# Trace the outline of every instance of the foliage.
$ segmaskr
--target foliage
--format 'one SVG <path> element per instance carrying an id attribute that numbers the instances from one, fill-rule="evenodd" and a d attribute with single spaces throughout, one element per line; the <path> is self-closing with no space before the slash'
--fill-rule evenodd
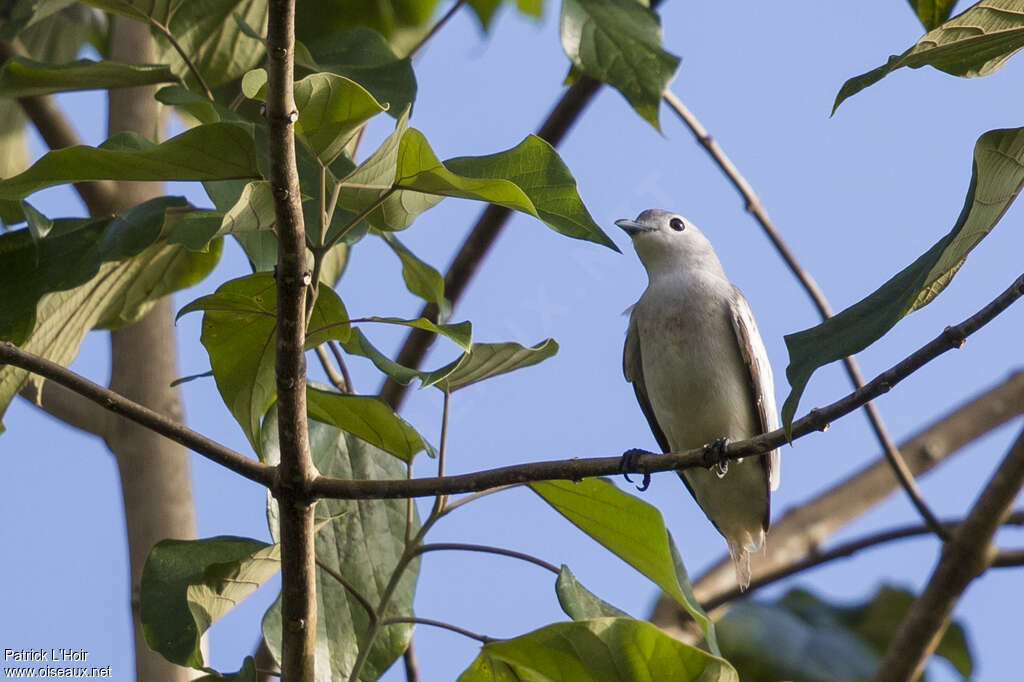
<path id="1" fill-rule="evenodd" d="M 63 35 L 65 48 L 95 44 L 101 60 L 77 60 L 55 47 L 70 3 L 59 0 L 18 0 L 6 6 L 0 41 L 34 48 L 0 65 L 0 141 L 12 150 L 0 167 L 0 219 L 25 226 L 0 234 L 0 338 L 67 366 L 89 329 L 121 327 L 139 318 L 153 301 L 208 276 L 227 237 L 242 244 L 254 271 L 183 307 L 179 314 L 203 312 L 201 337 L 219 393 L 262 463 L 278 465 L 276 224 L 278 196 L 270 181 L 267 125 L 259 106 L 272 96 L 264 69 L 267 0 L 84 0 L 76 32 Z M 616 249 L 582 203 L 573 174 L 550 143 L 532 134 L 508 150 L 440 160 L 422 131 L 408 125 L 418 89 L 410 54 L 431 29 L 436 0 L 367 1 L 300 2 L 294 95 L 300 200 L 307 231 L 306 258 L 311 272 L 305 350 L 335 343 L 346 354 L 368 358 L 387 378 L 439 389 L 445 396 L 444 435 L 451 396 L 465 387 L 540 363 L 558 352 L 558 343 L 476 342 L 469 322 L 449 323 L 444 278 L 395 235 L 446 197 L 483 202 L 527 214 L 560 235 Z M 791 592 L 774 604 L 744 602 L 715 624 L 698 602 L 674 542 L 657 510 L 604 480 L 532 483 L 530 488 L 561 515 L 658 586 L 699 624 L 704 649 L 678 641 L 591 594 L 564 565 L 554 586 L 557 599 L 570 619 L 483 646 L 460 680 L 655 679 L 731 681 L 766 677 L 859 679 L 871 673 L 913 597 L 888 587 L 859 607 L 833 607 L 804 592 Z M 423 524 L 407 500 L 321 500 L 317 505 L 317 679 L 376 679 L 406 650 L 412 637 L 413 599 L 425 536 L 450 507 L 440 494 Z M 782 412 L 790 426 L 801 394 L 816 368 L 869 346 L 906 315 L 933 300 L 964 264 L 968 254 L 993 228 L 1024 185 L 1024 128 L 988 131 L 977 141 L 965 206 L 951 232 L 875 292 L 820 326 L 788 336 L 790 393 Z M 255 679 L 252 658 L 224 677 L 206 666 L 199 640 L 210 626 L 277 572 L 281 558 L 277 501 L 269 494 L 266 508 L 273 544 L 233 537 L 162 541 L 150 553 L 141 585 L 141 620 L 148 644 L 171 662 L 205 671 L 208 679 Z M 681 60 L 663 49 L 660 17 L 647 3 L 630 0 L 562 0 L 560 41 L 571 65 L 568 81 L 592 78 L 616 88 L 643 120 L 659 128 L 658 106 Z M 319 474 L 348 479 L 404 479 L 419 452 L 444 459 L 445 436 L 437 447 L 376 397 L 307 386 L 310 446 Z M 154 95 L 188 120 L 192 127 L 164 141 L 128 132 L 98 145 L 55 149 L 23 169 L 23 120 L 10 100 L 65 91 L 173 83 Z M 899 68 L 929 66 L 963 78 L 991 74 L 1024 45 L 1024 0 L 987 0 L 950 19 L 952 2 L 910 1 L 927 33 L 904 53 L 842 85 L 834 107 Z M 404 287 L 441 311 L 437 319 L 404 319 L 382 314 L 352 320 L 335 287 L 356 244 L 381 238 L 400 260 Z M 202 182 L 213 208 L 198 208 L 173 195 L 154 199 L 114 216 L 50 219 L 26 200 L 35 192 L 57 185 L 97 180 Z M 375 347 L 363 330 L 379 324 L 413 328 L 446 337 L 459 356 L 433 370 L 402 366 Z M 153 64 L 111 62 L 102 12 L 124 16 L 150 26 L 158 47 Z M 962 630 L 949 629 L 938 650 L 967 678 L 973 666 Z M 394 130 L 359 163 L 356 154 L 368 122 L 383 114 L 394 118 Z M 0 415 L 29 378 L 24 370 L 0 367 Z M 279 661 L 284 633 L 279 602 L 263 616 L 263 636 Z M 487 28 L 497 0 L 472 0 L 469 5 Z M 519 10 L 537 15 L 540 3 L 520 0 Z"/>

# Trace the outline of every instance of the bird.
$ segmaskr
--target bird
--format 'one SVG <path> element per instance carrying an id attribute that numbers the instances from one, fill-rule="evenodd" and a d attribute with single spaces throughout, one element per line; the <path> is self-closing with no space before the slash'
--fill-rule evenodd
<path id="1" fill-rule="evenodd" d="M 746 439 L 778 428 L 772 373 L 767 353 L 747 300 L 729 280 L 710 242 L 690 220 L 669 211 L 649 208 L 635 219 L 615 221 L 629 236 L 649 279 L 648 286 L 631 309 L 623 356 L 623 371 L 663 453 L 700 448 L 723 448 L 728 441 Z M 719 464 L 710 469 L 692 468 L 677 472 L 704 513 L 726 540 L 741 591 L 750 586 L 750 554 L 763 548 L 770 519 L 770 493 L 778 488 L 780 471 L 779 450 Z"/>

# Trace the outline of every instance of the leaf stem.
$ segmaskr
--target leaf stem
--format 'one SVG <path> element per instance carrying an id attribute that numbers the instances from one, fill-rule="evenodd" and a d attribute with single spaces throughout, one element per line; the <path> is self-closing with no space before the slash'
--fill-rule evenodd
<path id="1" fill-rule="evenodd" d="M 525 553 L 493 546 L 462 543 L 434 543 L 419 546 L 416 551 L 419 554 L 435 551 L 449 550 L 466 551 L 492 554 L 510 557 L 531 563 L 543 568 L 557 575 L 560 573 L 560 569 L 547 561 Z"/>
<path id="2" fill-rule="evenodd" d="M 215 100 L 214 95 L 200 72 L 183 48 L 170 31 L 168 27 L 157 21 L 151 17 L 148 17 L 148 23 L 162 33 L 183 60 L 190 72 L 194 75 L 204 94 L 211 102 Z"/>
<path id="3" fill-rule="evenodd" d="M 325 250 L 330 248 L 343 238 L 359 221 L 363 219 L 373 211 L 380 206 L 397 190 L 397 186 L 393 186 L 388 189 L 377 199 L 351 219 L 341 230 L 324 245 Z"/>
<path id="4" fill-rule="evenodd" d="M 500 640 L 486 636 L 446 622 L 430 619 L 415 617 L 395 617 L 382 620 L 381 626 L 406 623 L 427 625 L 444 629 L 457 633 L 485 644 Z"/>
<path id="5" fill-rule="evenodd" d="M 379 619 L 377 612 L 367 598 L 350 582 L 339 573 L 319 559 L 317 559 L 315 564 L 340 584 L 356 599 L 366 612 L 371 622 L 375 622 Z"/>

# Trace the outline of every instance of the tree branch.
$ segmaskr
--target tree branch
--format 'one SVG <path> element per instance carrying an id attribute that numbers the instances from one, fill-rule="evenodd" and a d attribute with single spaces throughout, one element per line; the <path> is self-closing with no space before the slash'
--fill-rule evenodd
<path id="1" fill-rule="evenodd" d="M 267 85 L 266 112 L 271 181 L 279 245 L 277 269 L 277 334 L 275 371 L 277 391 L 280 457 L 273 491 L 279 503 L 282 550 L 282 678 L 294 682 L 314 682 L 317 617 L 313 499 L 308 491 L 315 472 L 308 440 L 306 400 L 306 368 L 304 352 L 307 299 L 316 285 L 306 263 L 306 241 L 295 152 L 294 122 L 299 118 L 294 99 L 295 0 L 270 0 L 269 7 L 267 45 Z"/>
<path id="2" fill-rule="evenodd" d="M 51 150 L 61 149 L 82 144 L 76 132 L 52 98 L 46 95 L 18 98 L 19 104 L 27 117 L 33 124 Z M 95 216 L 103 215 L 109 207 L 118 203 L 114 184 L 108 181 L 74 182 L 74 188 L 86 206 L 89 213 Z M 19 55 L 11 44 L 0 42 L 0 62 Z"/>
<path id="3" fill-rule="evenodd" d="M 63 423 L 89 434 L 103 438 L 107 437 L 109 413 L 97 404 L 61 385 L 51 381 L 43 381 L 41 387 L 32 382 L 27 383 L 20 392 L 21 396 L 35 406 Z"/>
<path id="4" fill-rule="evenodd" d="M 839 545 L 825 553 L 809 555 L 797 562 L 764 574 L 752 581 L 747 590 L 742 591 L 737 587 L 725 592 L 702 604 L 703 608 L 708 611 L 740 598 L 748 597 L 753 591 L 796 574 L 825 564 L 841 558 L 849 557 L 860 551 L 898 540 L 934 534 L 927 523 L 896 528 L 873 534 Z M 1009 515 L 1003 525 L 1024 526 L 1024 511 L 1019 511 Z M 993 562 L 993 566 L 1010 566 L 1015 553 L 1000 554 L 1001 563 Z M 944 529 L 949 533 L 954 532 L 965 520 L 943 522 Z"/>
<path id="5" fill-rule="evenodd" d="M 587 477 L 615 475 L 622 472 L 620 457 L 551 461 L 509 466 L 462 475 L 408 480 L 348 480 L 320 476 L 313 482 L 312 491 L 317 497 L 349 499 L 401 498 L 473 492 L 508 484 L 545 480 L 580 480 Z M 980 311 L 957 326 L 948 327 L 933 340 L 859 389 L 823 408 L 815 409 L 792 424 L 792 437 L 797 438 L 811 432 L 827 428 L 831 421 L 851 412 L 870 400 L 889 391 L 892 387 L 939 355 L 962 346 L 967 336 L 981 328 L 1024 294 L 1024 274 Z M 784 432 L 780 429 L 750 439 L 730 444 L 720 454 L 700 449 L 662 455 L 646 454 L 637 456 L 629 473 L 642 473 L 712 466 L 721 461 L 763 454 L 787 442 Z"/>
<path id="6" fill-rule="evenodd" d="M 687 126 L 745 200 L 746 209 L 757 221 L 789 268 L 812 300 L 823 319 L 833 317 L 833 312 L 822 291 L 807 271 L 802 267 L 774 224 L 751 186 L 711 135 L 673 92 L 666 90 L 663 98 Z M 948 539 L 948 535 L 927 504 L 909 469 L 887 430 L 876 407 L 871 401 L 863 406 L 874 432 L 900 484 L 927 525 L 943 540 Z M 847 356 L 843 362 L 854 388 L 861 388 L 865 381 L 854 356 Z"/>
<path id="7" fill-rule="evenodd" d="M 250 480 L 269 487 L 272 483 L 273 468 L 253 460 L 202 435 L 169 418 L 104 387 L 98 385 L 56 363 L 22 350 L 10 342 L 0 341 L 0 364 L 10 364 L 44 377 L 96 403 L 108 411 L 122 416 L 190 449 L 199 454 Z"/>
<path id="8" fill-rule="evenodd" d="M 996 555 L 992 540 L 997 529 L 1009 516 L 1012 504 L 1024 483 L 1024 433 L 1023 431 L 980 495 L 967 517 L 944 547 L 938 564 L 923 593 L 914 603 L 889 647 L 873 679 L 877 682 L 903 682 L 917 678 L 935 647 L 948 622 L 952 609 L 967 586 L 990 566 Z"/>
<path id="9" fill-rule="evenodd" d="M 825 540 L 840 528 L 894 493 L 898 487 L 883 456 L 850 477 L 806 502 L 786 512 L 772 527 L 765 554 L 754 566 L 755 583 L 759 576 L 789 565 L 816 551 Z M 1017 371 L 1005 381 L 939 419 L 899 446 L 916 476 L 926 473 L 971 442 L 1024 412 L 1024 372 Z M 694 591 L 700 602 L 713 601 L 736 585 L 730 559 L 727 555 L 694 581 Z M 680 608 L 662 598 L 652 615 L 652 621 L 664 628 L 679 623 Z"/>

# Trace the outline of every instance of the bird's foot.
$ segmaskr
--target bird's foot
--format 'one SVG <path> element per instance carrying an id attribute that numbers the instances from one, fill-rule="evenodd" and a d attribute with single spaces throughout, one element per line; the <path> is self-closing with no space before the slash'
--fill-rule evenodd
<path id="1" fill-rule="evenodd" d="M 622 456 L 619 467 L 619 470 L 629 484 L 633 482 L 629 475 L 630 471 L 636 469 L 637 459 L 643 455 L 653 454 L 641 449 L 634 448 L 626 451 Z M 644 491 L 649 487 L 651 480 L 651 474 L 648 472 L 644 472 L 641 484 L 636 486 L 639 491 Z"/>
<path id="2" fill-rule="evenodd" d="M 722 478 L 728 473 L 728 460 L 723 459 L 725 449 L 729 442 L 728 438 L 724 437 L 718 439 L 707 445 L 705 445 L 703 454 L 706 467 L 714 471 L 718 478 Z"/>

